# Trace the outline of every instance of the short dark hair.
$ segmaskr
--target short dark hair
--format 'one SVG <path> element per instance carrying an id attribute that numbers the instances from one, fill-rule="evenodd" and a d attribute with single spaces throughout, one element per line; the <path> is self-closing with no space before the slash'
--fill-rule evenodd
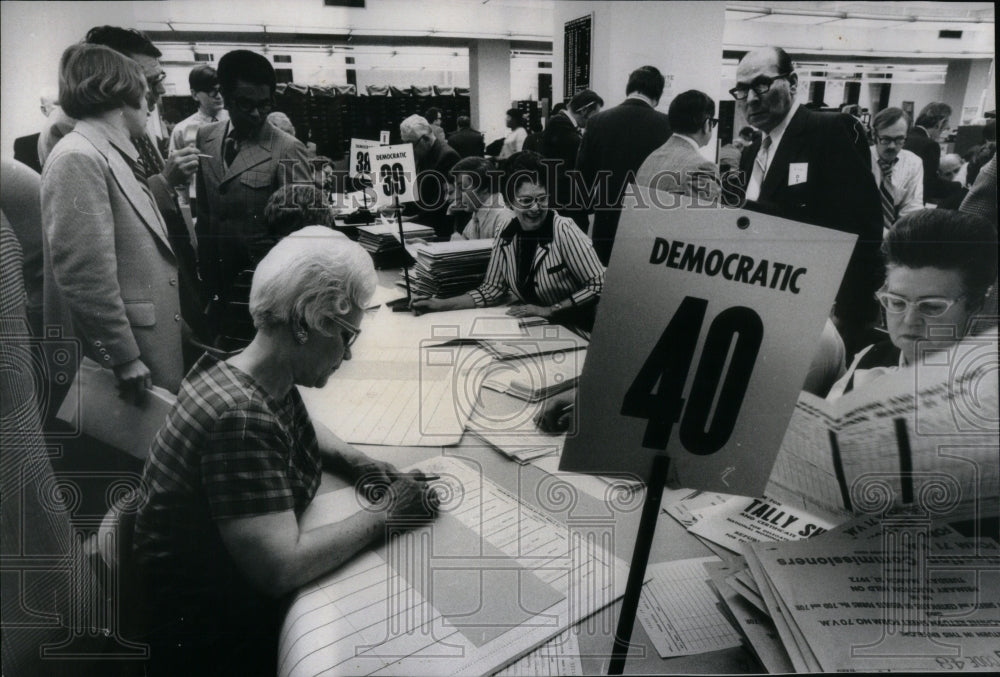
<path id="1" fill-rule="evenodd" d="M 457 117 L 456 124 L 458 128 L 471 128 L 471 120 L 469 116 L 462 115 Z"/>
<path id="2" fill-rule="evenodd" d="M 82 119 L 99 115 L 126 105 L 138 109 L 147 89 L 147 83 L 141 67 L 132 59 L 110 48 L 94 44 L 78 43 L 67 48 L 61 56 L 59 70 L 59 102 L 66 114 L 73 118 Z"/>
<path id="3" fill-rule="evenodd" d="M 573 96 L 568 105 L 569 108 L 574 112 L 580 113 L 591 107 L 595 106 L 604 107 L 604 101 L 597 93 L 590 89 L 586 89 Z"/>
<path id="4" fill-rule="evenodd" d="M 668 120 L 672 130 L 684 134 L 690 134 L 699 132 L 707 119 L 712 118 L 715 113 L 715 103 L 711 97 L 698 90 L 689 90 L 677 95 L 672 101 L 668 110 Z"/>
<path id="5" fill-rule="evenodd" d="M 925 128 L 931 128 L 937 125 L 941 121 L 950 118 L 952 114 L 952 109 L 948 104 L 941 102 L 933 102 L 926 105 L 920 112 L 916 120 L 915 124 Z"/>
<path id="6" fill-rule="evenodd" d="M 136 55 L 143 55 L 158 58 L 162 56 L 162 52 L 141 32 L 137 30 L 105 25 L 91 28 L 86 35 L 84 42 L 93 45 L 102 45 L 127 56 Z"/>
<path id="7" fill-rule="evenodd" d="M 882 252 L 887 266 L 903 266 L 911 268 L 933 267 L 959 272 L 964 290 L 972 299 L 981 301 L 997 277 L 997 230 L 995 225 L 978 216 L 957 211 L 942 209 L 924 209 L 904 215 L 891 227 L 882 245 Z"/>
<path id="8" fill-rule="evenodd" d="M 660 100 L 665 84 L 665 79 L 658 69 L 650 65 L 646 65 L 634 70 L 629 76 L 626 89 L 626 95 L 634 93 L 639 93 L 655 101 Z"/>
<path id="9" fill-rule="evenodd" d="M 888 107 L 879 112 L 872 120 L 871 127 L 876 131 L 893 125 L 901 119 L 905 119 L 908 131 L 912 123 L 909 117 L 902 109 L 895 107 Z"/>
<path id="10" fill-rule="evenodd" d="M 333 217 L 331 210 L 325 203 L 321 188 L 309 183 L 294 183 L 277 189 L 270 197 L 264 209 L 264 223 L 270 236 L 277 240 L 306 226 L 315 225 L 331 226 Z"/>
<path id="11" fill-rule="evenodd" d="M 426 110 L 424 116 L 430 124 L 438 118 L 442 116 L 442 112 L 440 108 L 435 107 L 431 107 Z"/>
<path id="12" fill-rule="evenodd" d="M 233 50 L 223 55 L 219 60 L 217 73 L 220 87 L 224 95 L 234 90 L 238 80 L 257 85 L 267 85 L 273 94 L 276 87 L 276 77 L 274 69 L 270 62 L 266 57 L 248 50 Z"/>
<path id="13" fill-rule="evenodd" d="M 458 187 L 458 177 L 462 175 L 470 176 L 473 180 L 473 189 L 479 191 L 486 187 L 490 193 L 498 192 L 500 173 L 495 162 L 486 158 L 473 156 L 461 159 L 451 168 L 450 175 Z"/>
<path id="14" fill-rule="evenodd" d="M 519 126 L 524 127 L 525 125 L 524 114 L 520 109 L 516 108 L 511 108 L 506 111 L 506 115 L 511 117 L 514 122 Z"/>
<path id="15" fill-rule="evenodd" d="M 789 54 L 783 49 L 779 47 L 773 47 L 774 50 L 779 74 L 789 74 L 794 72 L 794 67 L 793 62 Z"/>
<path id="16" fill-rule="evenodd" d="M 503 166 L 503 174 L 502 193 L 508 204 L 512 204 L 515 195 L 519 186 L 526 182 L 531 182 L 541 186 L 547 186 L 547 167 L 542 161 L 542 156 L 533 151 L 520 151 L 507 158 Z"/>
<path id="17" fill-rule="evenodd" d="M 218 85 L 218 76 L 216 70 L 211 66 L 205 64 L 201 64 L 194 67 L 190 72 L 188 78 L 191 91 L 208 92 Z"/>

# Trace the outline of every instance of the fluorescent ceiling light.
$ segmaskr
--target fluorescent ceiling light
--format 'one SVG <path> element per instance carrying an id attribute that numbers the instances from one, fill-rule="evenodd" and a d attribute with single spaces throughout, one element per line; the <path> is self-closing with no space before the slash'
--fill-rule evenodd
<path id="1" fill-rule="evenodd" d="M 849 17 L 847 18 L 834 20 L 827 25 L 846 28 L 880 29 L 891 27 L 900 26 L 908 22 L 904 19 L 887 19 L 856 17 Z"/>
<path id="2" fill-rule="evenodd" d="M 828 23 L 837 19 L 837 16 L 823 15 L 781 14 L 775 13 L 765 15 L 749 20 L 758 23 L 790 24 L 799 25 L 816 25 Z"/>
<path id="3" fill-rule="evenodd" d="M 169 21 L 170 26 L 176 31 L 226 32 L 265 32 L 265 27 L 261 24 L 213 23 L 196 23 L 173 21 Z"/>
<path id="4" fill-rule="evenodd" d="M 137 24 L 137 28 L 141 31 L 172 31 L 170 24 L 163 22 L 147 22 L 139 21 Z"/>

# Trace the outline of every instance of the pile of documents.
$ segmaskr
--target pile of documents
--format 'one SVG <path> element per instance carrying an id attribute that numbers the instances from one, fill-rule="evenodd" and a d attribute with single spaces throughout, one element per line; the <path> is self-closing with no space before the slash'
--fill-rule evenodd
<path id="1" fill-rule="evenodd" d="M 1000 662 L 996 649 L 1000 640 L 1000 547 L 995 539 L 981 537 L 983 521 L 955 518 L 932 521 L 925 512 L 914 510 L 885 517 L 863 516 L 812 539 L 777 543 L 752 543 L 743 545 L 744 562 L 709 569 L 713 586 L 746 645 L 770 672 L 894 671 L 898 672 L 998 670 Z"/>
<path id="2" fill-rule="evenodd" d="M 490 239 L 417 244 L 409 249 L 416 261 L 411 280 L 411 285 L 414 293 L 421 296 L 434 296 L 445 298 L 459 295 L 477 287 L 483 281 L 489 261 L 492 244 Z"/>
<path id="3" fill-rule="evenodd" d="M 399 225 L 395 223 L 381 223 L 368 226 L 358 226 L 358 243 L 367 251 L 372 254 L 377 254 L 399 248 Z M 403 236 L 406 242 L 411 242 L 415 240 L 433 238 L 435 234 L 432 228 L 406 221 L 402 226 L 403 230 Z"/>

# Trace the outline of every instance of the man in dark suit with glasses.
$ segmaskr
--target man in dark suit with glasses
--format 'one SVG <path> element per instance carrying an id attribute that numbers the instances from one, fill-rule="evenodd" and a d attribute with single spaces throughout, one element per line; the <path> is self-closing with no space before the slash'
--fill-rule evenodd
<path id="1" fill-rule="evenodd" d="M 748 52 L 738 64 L 736 86 L 730 92 L 749 124 L 764 133 L 761 139 L 743 151 L 740 166 L 740 184 L 748 208 L 789 219 L 856 234 L 859 238 L 836 299 L 833 317 L 849 355 L 868 342 L 866 332 L 878 314 L 873 295 L 881 281 L 882 268 L 879 253 L 882 231 L 881 199 L 871 171 L 871 159 L 865 131 L 857 119 L 847 114 L 810 111 L 796 102 L 798 78 L 789 55 L 779 48 L 763 48 Z"/>

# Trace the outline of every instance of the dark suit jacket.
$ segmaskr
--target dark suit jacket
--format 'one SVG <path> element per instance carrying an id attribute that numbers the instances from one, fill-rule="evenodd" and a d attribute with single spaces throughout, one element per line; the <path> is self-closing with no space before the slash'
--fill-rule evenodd
<path id="1" fill-rule="evenodd" d="M 859 121 L 847 114 L 815 112 L 800 105 L 789 123 L 762 183 L 758 201 L 746 203 L 747 208 L 802 222 L 856 234 L 859 238 L 837 297 L 837 316 L 843 319 L 866 319 L 876 311 L 872 293 L 881 285 L 883 270 L 879 252 L 883 227 L 880 197 L 871 169 L 871 157 L 864 131 Z M 759 140 L 743 151 L 740 167 L 740 178 L 744 187 L 750 176 L 760 144 Z M 807 181 L 789 186 L 789 166 L 793 163 L 807 163 Z"/>
<path id="2" fill-rule="evenodd" d="M 914 125 L 909 131 L 903 148 L 912 152 L 919 156 L 923 163 L 924 175 L 924 191 L 925 199 L 930 195 L 934 194 L 934 182 L 937 178 L 937 174 L 940 162 L 941 149 L 937 141 L 930 139 L 925 129 Z"/>
<path id="3" fill-rule="evenodd" d="M 668 140 L 671 132 L 667 116 L 659 112 L 643 101 L 634 99 L 627 99 L 617 106 L 597 114 L 588 120 L 587 130 L 580 145 L 576 166 L 586 187 L 590 190 L 595 218 L 592 236 L 595 249 L 603 264 L 607 265 L 618 225 L 623 194 L 626 184 L 634 179 L 635 174 L 647 156 Z M 600 171 L 608 172 L 607 181 L 597 179 Z"/>
<path id="4" fill-rule="evenodd" d="M 461 158 L 472 157 L 483 157 L 485 152 L 485 147 L 483 133 L 471 128 L 459 129 L 448 136 L 447 143 L 459 154 Z"/>
<path id="5" fill-rule="evenodd" d="M 41 174 L 41 165 L 38 155 L 38 142 L 41 134 L 37 133 L 32 135 L 16 138 L 14 142 L 14 159 L 31 168 L 37 173 Z"/>
<path id="6" fill-rule="evenodd" d="M 449 201 L 447 194 L 447 182 L 451 182 L 450 171 L 461 158 L 457 152 L 447 143 L 436 140 L 427 156 L 416 163 L 417 175 L 417 202 L 405 205 L 404 214 L 415 216 L 415 222 L 421 225 L 432 227 L 439 238 L 448 240 L 455 231 L 455 220 L 453 215 L 448 213 Z"/>
<path id="7" fill-rule="evenodd" d="M 574 199 L 571 190 L 571 174 L 576 168 L 576 161 L 582 137 L 581 131 L 564 113 L 560 112 L 550 117 L 547 125 L 541 135 L 540 153 L 543 158 L 557 161 L 549 178 L 550 202 L 559 214 L 572 218 L 585 232 L 588 225 L 587 210 L 581 206 L 579 199 Z"/>

